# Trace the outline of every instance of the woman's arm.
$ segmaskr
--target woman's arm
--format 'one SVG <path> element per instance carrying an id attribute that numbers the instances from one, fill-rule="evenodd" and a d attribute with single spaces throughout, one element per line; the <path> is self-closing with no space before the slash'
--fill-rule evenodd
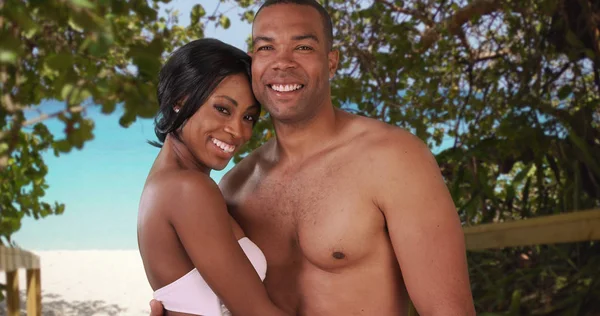
<path id="1" fill-rule="evenodd" d="M 173 181 L 167 181 L 163 183 L 164 191 L 160 194 L 165 198 L 164 205 L 169 211 L 168 217 L 189 257 L 206 282 L 234 315 L 286 315 L 272 303 L 260 278 L 239 244 L 233 232 L 226 207 L 225 201 L 217 185 L 206 175 L 189 171 L 185 171 L 177 175 Z"/>

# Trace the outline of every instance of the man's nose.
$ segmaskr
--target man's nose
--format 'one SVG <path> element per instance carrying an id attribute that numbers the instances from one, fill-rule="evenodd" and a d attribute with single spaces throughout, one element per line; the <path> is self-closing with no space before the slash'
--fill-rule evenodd
<path id="1" fill-rule="evenodd" d="M 296 68 L 297 64 L 293 57 L 293 53 L 291 51 L 285 50 L 280 50 L 276 56 L 275 62 L 273 64 L 273 69 L 276 70 L 286 70 L 292 68 Z"/>

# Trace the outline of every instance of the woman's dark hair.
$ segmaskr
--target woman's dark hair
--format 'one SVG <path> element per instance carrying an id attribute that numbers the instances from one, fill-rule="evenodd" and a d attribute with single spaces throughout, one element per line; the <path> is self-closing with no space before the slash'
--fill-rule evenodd
<path id="1" fill-rule="evenodd" d="M 160 148 L 170 132 L 179 140 L 178 130 L 207 100 L 223 79 L 231 75 L 242 74 L 246 75 L 251 83 L 251 57 L 243 51 L 216 39 L 206 38 L 190 42 L 173 52 L 160 71 L 157 93 L 159 110 L 155 118 L 155 133 L 160 143 L 152 142 L 150 143 Z M 179 104 L 179 112 L 173 109 Z"/>

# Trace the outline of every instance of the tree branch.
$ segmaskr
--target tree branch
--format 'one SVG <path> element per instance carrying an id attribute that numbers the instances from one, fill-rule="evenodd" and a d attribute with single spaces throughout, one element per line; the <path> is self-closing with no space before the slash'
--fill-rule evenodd
<path id="1" fill-rule="evenodd" d="M 39 116 L 35 118 L 26 121 L 21 124 L 22 127 L 26 127 L 38 123 L 47 119 L 56 117 L 62 114 L 73 113 L 77 113 L 81 112 L 87 108 L 87 106 L 79 105 L 80 106 L 71 107 L 54 113 L 48 114 L 42 114 Z"/>
<path id="2" fill-rule="evenodd" d="M 546 82 L 544 84 L 542 88 L 542 93 L 544 93 L 548 92 L 550 85 L 552 84 L 561 77 L 564 72 L 570 67 L 571 63 L 572 62 L 567 62 L 558 72 L 553 74 L 551 78 Z"/>
<path id="3" fill-rule="evenodd" d="M 499 0 L 476 0 L 468 5 L 456 11 L 457 12 L 440 25 L 427 29 L 423 34 L 421 40 L 422 52 L 428 49 L 439 39 L 440 33 L 440 28 L 447 28 L 452 35 L 459 35 L 463 25 L 475 16 L 480 16 L 487 15 L 500 9 L 503 2 Z"/>
<path id="4" fill-rule="evenodd" d="M 495 52 L 489 51 L 482 52 L 478 54 L 474 55 L 474 59 L 473 62 L 475 63 L 482 62 L 486 61 L 503 57 L 509 54 L 510 52 L 510 48 L 505 48 Z"/>
<path id="5" fill-rule="evenodd" d="M 432 27 L 435 25 L 434 21 L 421 11 L 412 9 L 407 9 L 388 2 L 384 0 L 375 0 L 375 2 L 384 5 L 389 9 L 394 12 L 405 14 L 415 18 L 427 25 L 427 26 Z"/>

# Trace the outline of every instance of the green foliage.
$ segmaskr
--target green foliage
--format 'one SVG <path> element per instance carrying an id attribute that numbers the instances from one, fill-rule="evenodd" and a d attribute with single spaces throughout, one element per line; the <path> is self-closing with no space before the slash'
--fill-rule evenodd
<path id="1" fill-rule="evenodd" d="M 64 205 L 56 203 L 52 205 L 40 201 L 44 194 L 44 190 L 48 187 L 45 181 L 47 170 L 41 158 L 41 153 L 52 146 L 52 136 L 43 124 L 36 124 L 31 133 L 20 132 L 17 139 L 13 157 L 9 158 L 7 166 L 0 171 L 0 178 L 5 180 L 0 185 L 0 205 L 2 205 L 2 215 L 0 219 L 0 230 L 5 238 L 18 230 L 21 225 L 21 219 L 25 216 L 31 216 L 37 219 L 53 214 L 61 214 L 64 210 Z"/>
<path id="2" fill-rule="evenodd" d="M 341 52 L 340 68 L 333 84 L 333 98 L 336 106 L 410 130 L 437 150 L 437 158 L 464 225 L 513 220 L 600 207 L 600 197 L 600 43 L 597 37 L 600 27 L 593 17 L 600 16 L 600 4 L 596 1 L 566 2 L 562 0 L 491 1 L 487 0 L 455 1 L 330 0 L 324 2 L 334 20 L 336 46 Z M 542 246 L 469 253 L 471 279 L 478 312 L 482 314 L 565 315 L 582 315 L 599 311 L 600 279 L 597 270 L 600 250 L 597 243 L 579 243 L 557 246 Z M 257 126 L 258 133 L 245 150 L 252 150 L 274 135 L 272 126 L 265 121 Z M 258 7 L 259 0 L 242 5 L 248 11 L 239 17 L 247 22 Z"/>
<path id="3" fill-rule="evenodd" d="M 542 0 L 506 1 L 481 0 L 463 1 L 323 0 L 335 22 L 335 47 L 341 51 L 340 68 L 332 86 L 335 106 L 410 130 L 433 147 L 443 146 L 436 155 L 464 225 L 513 220 L 600 207 L 600 46 L 598 40 L 600 8 L 597 1 Z M 157 71 L 166 53 L 186 41 L 203 36 L 203 27 L 208 21 L 226 29 L 234 17 L 251 23 L 260 0 L 220 0 L 219 11 L 209 16 L 200 5 L 192 7 L 189 27 L 178 26 L 174 11 L 165 19 L 157 16 L 158 1 L 91 0 L 45 1 L 5 0 L 0 3 L 0 235 L 8 241 L 24 216 L 42 217 L 63 212 L 65 206 L 40 202 L 44 194 L 46 168 L 39 152 L 51 149 L 58 155 L 82 146 L 93 137 L 93 123 L 82 114 L 86 106 L 99 105 L 104 113 L 112 113 L 118 103 L 126 109 L 119 122 L 126 128 L 138 117 L 151 117 L 157 111 L 154 95 Z M 583 315 L 599 311 L 598 243 L 579 243 L 556 246 L 541 246 L 469 253 L 470 275 L 478 312 L 483 315 Z M 261 119 L 252 140 L 237 157 L 236 161 L 274 135 L 270 121 Z M 64 101 L 65 109 L 29 120 L 24 116 L 48 98 Z M 45 117 L 55 117 L 65 123 L 65 136 L 56 140 L 42 124 Z M 232 5 L 245 9 L 238 18 L 227 14 Z"/>
<path id="4" fill-rule="evenodd" d="M 138 118 L 152 118 L 157 111 L 156 86 L 158 72 L 165 56 L 175 48 L 193 39 L 203 37 L 204 22 L 208 19 L 202 6 L 196 5 L 190 14 L 191 22 L 189 27 L 178 26 L 178 12 L 167 11 L 166 16 L 159 16 L 159 5 L 169 4 L 169 0 L 135 1 L 115 0 L 92 1 L 88 0 L 40 1 L 6 0 L 0 3 L 0 243 L 11 244 L 11 235 L 19 229 L 24 216 L 39 218 L 60 214 L 66 209 L 63 204 L 56 202 L 50 204 L 42 201 L 48 185 L 44 179 L 48 171 L 40 153 L 52 149 L 56 156 L 84 147 L 85 143 L 93 139 L 94 122 L 85 116 L 85 108 L 98 105 L 103 113 L 111 113 L 121 104 L 124 110 L 119 122 L 124 128 L 130 125 Z M 57 119 L 64 123 L 64 134 L 52 135 L 43 123 L 46 118 Z M 44 100 L 57 100 L 64 103 L 64 109 L 54 113 L 44 113 L 39 106 Z"/>

